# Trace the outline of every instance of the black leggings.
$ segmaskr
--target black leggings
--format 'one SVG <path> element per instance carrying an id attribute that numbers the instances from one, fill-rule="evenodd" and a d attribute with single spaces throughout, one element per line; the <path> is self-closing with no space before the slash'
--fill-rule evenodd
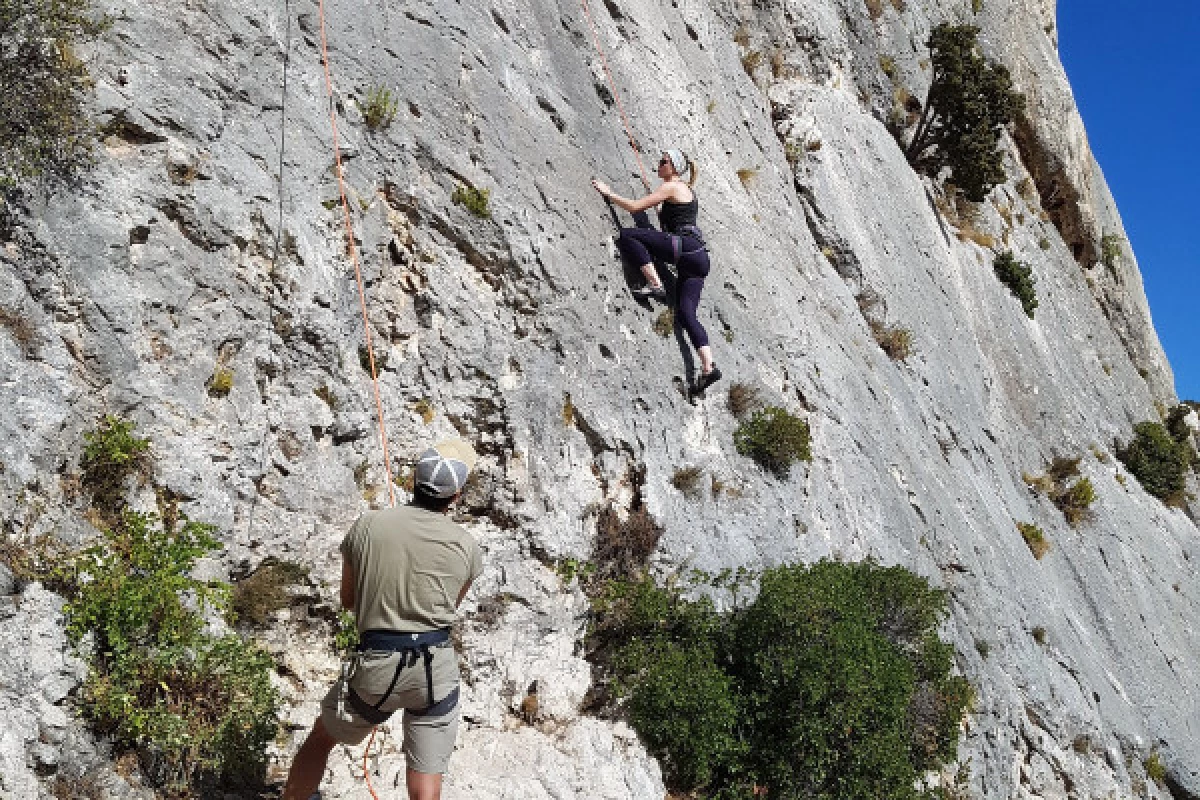
<path id="1" fill-rule="evenodd" d="M 687 333 L 694 348 L 698 349 L 709 344 L 707 333 L 696 317 L 697 310 L 704 281 L 710 270 L 710 263 L 707 251 L 698 240 L 690 236 L 681 236 L 680 255 L 675 265 L 678 275 L 677 282 L 678 318 L 681 325 Z M 656 259 L 670 263 L 675 257 L 671 235 L 651 228 L 623 228 L 617 242 L 618 249 L 627 264 L 637 269 Z"/>

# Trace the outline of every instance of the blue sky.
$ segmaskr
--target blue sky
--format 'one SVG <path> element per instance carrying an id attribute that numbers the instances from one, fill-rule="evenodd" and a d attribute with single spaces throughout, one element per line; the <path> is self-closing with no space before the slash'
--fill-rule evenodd
<path id="1" fill-rule="evenodd" d="M 1058 29 L 1061 55 L 1094 152 L 1113 193 L 1142 273 L 1156 329 L 1173 369 L 1179 398 L 1200 400 L 1200 168 L 1200 0 L 1058 0 Z"/>

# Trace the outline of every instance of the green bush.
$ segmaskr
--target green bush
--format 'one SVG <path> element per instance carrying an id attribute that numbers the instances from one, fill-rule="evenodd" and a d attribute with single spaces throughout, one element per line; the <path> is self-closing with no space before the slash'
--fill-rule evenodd
<path id="1" fill-rule="evenodd" d="M 759 596 L 747 606 L 719 615 L 706 597 L 689 601 L 679 587 L 659 588 L 648 579 L 611 583 L 597 600 L 589 641 L 594 659 L 614 681 L 616 696 L 626 699 L 631 722 L 662 761 L 670 784 L 681 791 L 703 790 L 704 796 L 719 798 L 748 797 L 765 788 L 768 797 L 826 800 L 913 800 L 938 796 L 917 788 L 919 778 L 956 758 L 959 724 L 970 703 L 971 689 L 963 678 L 952 675 L 953 649 L 937 637 L 937 627 L 946 614 L 946 594 L 902 567 L 824 562 L 809 566 L 781 566 L 762 573 Z"/>
<path id="2" fill-rule="evenodd" d="M 0 208 L 4 207 L 20 188 L 35 179 L 70 180 L 91 163 L 95 127 L 85 112 L 84 103 L 92 83 L 84 63 L 74 55 L 74 47 L 94 39 L 105 28 L 105 21 L 93 14 L 90 0 L 43 0 L 39 2 L 0 2 L 0 86 L 0 142 Z"/>
<path id="3" fill-rule="evenodd" d="M 996 255 L 993 266 L 995 273 L 999 279 L 1020 301 L 1027 316 L 1032 319 L 1038 304 L 1035 287 L 1035 279 L 1029 264 L 1017 260 L 1009 250 Z"/>
<path id="4" fill-rule="evenodd" d="M 197 560 L 219 547 L 209 526 L 185 520 L 176 530 L 160 525 L 154 516 L 126 511 L 99 543 L 77 554 L 67 568 L 75 577 L 65 610 L 68 634 L 83 650 L 90 669 L 83 688 L 81 707 L 99 731 L 112 736 L 119 747 L 138 750 L 149 779 L 177 796 L 189 796 L 217 783 L 245 783 L 260 780 L 265 766 L 265 749 L 277 733 L 279 698 L 270 681 L 273 660 L 255 645 L 234 634 L 216 635 L 207 631 L 205 612 L 228 610 L 229 585 L 190 577 Z"/>
<path id="5" fill-rule="evenodd" d="M 1087 517 L 1088 510 L 1096 498 L 1094 486 L 1086 475 L 1070 486 L 1052 495 L 1052 499 L 1055 504 L 1063 513 L 1070 525 L 1075 526 Z"/>
<path id="6" fill-rule="evenodd" d="M 1035 559 L 1039 560 L 1050 550 L 1050 545 L 1042 529 L 1035 524 L 1017 522 L 1017 527 Z"/>
<path id="7" fill-rule="evenodd" d="M 369 129 L 376 130 L 388 127 L 395 118 L 398 107 L 398 102 L 390 88 L 374 85 L 367 89 L 365 102 L 359 104 L 364 122 Z"/>
<path id="8" fill-rule="evenodd" d="M 464 206 L 472 215 L 481 218 L 491 218 L 490 201 L 490 190 L 459 185 L 455 189 L 451 198 L 454 203 Z"/>
<path id="9" fill-rule="evenodd" d="M 1161 423 L 1148 421 L 1134 425 L 1134 439 L 1125 447 L 1116 449 L 1117 456 L 1137 479 L 1147 492 L 1162 500 L 1182 500 L 1186 484 L 1186 471 L 1189 465 L 1190 455 L 1187 445 L 1181 441 L 1177 441 Z"/>
<path id="10" fill-rule="evenodd" d="M 738 426 L 734 433 L 735 447 L 740 454 L 750 457 L 763 467 L 782 479 L 787 477 L 793 464 L 797 461 L 811 461 L 810 430 L 807 422 L 776 406 L 769 406 L 755 412 Z"/>
<path id="11" fill-rule="evenodd" d="M 943 23 L 934 29 L 927 43 L 931 53 L 933 75 L 928 95 L 912 139 L 906 149 L 906 156 L 915 169 L 936 178 L 943 169 L 950 169 L 948 180 L 963 190 L 965 197 L 972 202 L 982 202 L 993 186 L 1006 180 L 1002 155 L 998 147 L 1001 131 L 1024 109 L 1024 97 L 1012 89 L 1011 78 L 1005 66 L 989 63 L 977 50 L 978 27 L 969 25 L 953 26 Z"/>
<path id="12" fill-rule="evenodd" d="M 1117 233 L 1106 233 L 1101 238 L 1101 259 L 1103 264 L 1115 275 L 1116 269 L 1120 262 L 1122 257 L 1122 243 L 1126 240 Z"/>
<path id="13" fill-rule="evenodd" d="M 134 435 L 135 423 L 109 414 L 99 421 L 95 430 L 83 434 L 85 445 L 81 461 L 82 485 L 91 492 L 91 503 L 102 519 L 114 519 L 125 506 L 124 494 L 126 482 L 133 477 L 145 480 L 151 469 L 149 440 Z"/>

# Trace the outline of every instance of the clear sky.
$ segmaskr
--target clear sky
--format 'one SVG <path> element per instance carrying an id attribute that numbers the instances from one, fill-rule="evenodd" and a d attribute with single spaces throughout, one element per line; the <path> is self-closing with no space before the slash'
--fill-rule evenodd
<path id="1" fill-rule="evenodd" d="M 1141 271 L 1155 326 L 1175 374 L 1179 398 L 1200 400 L 1200 126 L 1200 0 L 1058 0 L 1058 27 L 1061 55 L 1094 152 L 1113 193 Z"/>

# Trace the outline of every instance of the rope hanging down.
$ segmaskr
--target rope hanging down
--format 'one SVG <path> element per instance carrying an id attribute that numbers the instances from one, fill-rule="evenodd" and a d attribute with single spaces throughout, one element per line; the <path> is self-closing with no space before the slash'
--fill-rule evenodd
<path id="1" fill-rule="evenodd" d="M 395 506 L 395 488 L 392 475 L 383 408 L 380 391 L 360 262 L 355 241 L 350 206 L 348 200 L 340 151 L 333 85 L 327 43 L 325 5 L 324 0 L 319 0 L 320 36 L 322 57 L 327 91 L 335 166 L 344 218 L 347 246 L 353 263 L 360 302 L 366 346 L 375 399 L 380 440 L 389 493 L 390 505 Z"/>
<path id="2" fill-rule="evenodd" d="M 582 7 L 591 33 L 594 46 L 600 58 L 602 66 L 607 78 L 611 92 L 623 123 L 628 140 L 637 162 L 642 182 L 648 190 L 650 186 L 647 172 L 633 134 L 631 124 L 622 104 L 618 89 L 599 38 L 595 24 L 587 0 L 581 0 Z"/>

